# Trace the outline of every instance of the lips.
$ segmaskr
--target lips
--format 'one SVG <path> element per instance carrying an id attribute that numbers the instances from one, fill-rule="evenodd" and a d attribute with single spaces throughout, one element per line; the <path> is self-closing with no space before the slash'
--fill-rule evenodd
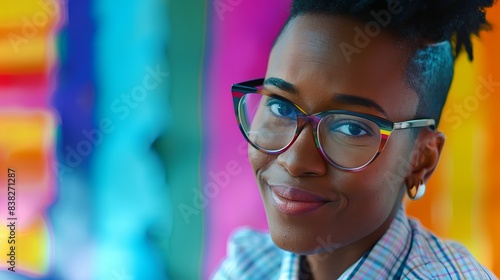
<path id="1" fill-rule="evenodd" d="M 324 205 L 330 201 L 324 198 L 306 191 L 300 190 L 300 189 L 287 186 L 282 186 L 270 185 L 272 202 L 276 209 L 281 212 L 288 215 L 299 215 L 307 213 L 316 210 Z"/>

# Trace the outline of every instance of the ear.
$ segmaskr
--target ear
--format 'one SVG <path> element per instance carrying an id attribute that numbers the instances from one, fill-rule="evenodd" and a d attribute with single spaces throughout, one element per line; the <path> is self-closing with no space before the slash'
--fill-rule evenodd
<path id="1" fill-rule="evenodd" d="M 428 129 L 423 129 L 418 135 L 413 148 L 412 155 L 412 159 L 410 171 L 406 179 L 406 183 L 409 188 L 418 184 L 421 179 L 424 183 L 427 182 L 433 173 L 436 167 L 445 142 L 445 137 L 443 133 Z"/>

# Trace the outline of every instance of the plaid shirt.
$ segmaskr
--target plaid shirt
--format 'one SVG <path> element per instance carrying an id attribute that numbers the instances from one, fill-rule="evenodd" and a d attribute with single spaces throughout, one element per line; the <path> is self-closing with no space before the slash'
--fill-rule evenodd
<path id="1" fill-rule="evenodd" d="M 343 273 L 339 279 L 345 280 L 350 279 L 488 279 L 497 279 L 494 275 L 480 264 L 475 259 L 466 248 L 457 243 L 441 240 L 423 228 L 418 221 L 408 218 L 401 207 L 388 230 L 377 243 L 356 262 Z M 298 279 L 300 256 L 280 249 L 272 241 L 269 234 L 257 232 L 249 229 L 243 229 L 236 232 L 230 239 L 228 247 L 228 256 L 212 278 L 216 280 L 229 279 L 240 280 L 259 279 L 277 279 L 281 280 Z"/>

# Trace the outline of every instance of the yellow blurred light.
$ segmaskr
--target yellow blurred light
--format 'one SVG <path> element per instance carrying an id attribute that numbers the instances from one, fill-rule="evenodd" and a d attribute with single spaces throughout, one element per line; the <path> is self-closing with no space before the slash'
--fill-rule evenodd
<path id="1" fill-rule="evenodd" d="M 51 39 L 48 40 L 44 37 L 39 37 L 24 41 L 17 41 L 14 43 L 9 39 L 0 40 L 0 74 L 18 74 L 41 73 L 47 72 L 55 63 L 55 51 L 53 45 L 48 43 L 54 41 Z"/>
<path id="2" fill-rule="evenodd" d="M 2 1 L 2 7 L 0 10 L 0 30 L 4 30 L 19 29 L 20 27 L 33 26 L 43 30 L 47 30 L 51 28 L 58 22 L 60 15 L 60 5 L 58 1 L 50 0 L 24 0 L 20 3 L 19 1 Z"/>

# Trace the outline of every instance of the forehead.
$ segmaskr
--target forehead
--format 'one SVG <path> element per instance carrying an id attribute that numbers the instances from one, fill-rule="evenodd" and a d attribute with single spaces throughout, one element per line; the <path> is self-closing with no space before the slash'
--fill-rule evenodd
<path id="1" fill-rule="evenodd" d="M 305 14 L 291 20 L 278 39 L 271 53 L 266 77 L 277 77 L 285 80 L 295 85 L 305 99 L 304 103 L 325 102 L 332 99 L 332 95 L 339 93 L 356 95 L 374 100 L 387 111 L 393 121 L 414 117 L 418 103 L 418 98 L 415 92 L 404 83 L 404 78 L 406 66 L 410 53 L 409 48 L 404 48 L 394 36 L 379 26 L 380 31 L 375 34 L 376 29 L 366 30 L 366 24 L 343 16 L 327 16 L 311 14 Z"/>

